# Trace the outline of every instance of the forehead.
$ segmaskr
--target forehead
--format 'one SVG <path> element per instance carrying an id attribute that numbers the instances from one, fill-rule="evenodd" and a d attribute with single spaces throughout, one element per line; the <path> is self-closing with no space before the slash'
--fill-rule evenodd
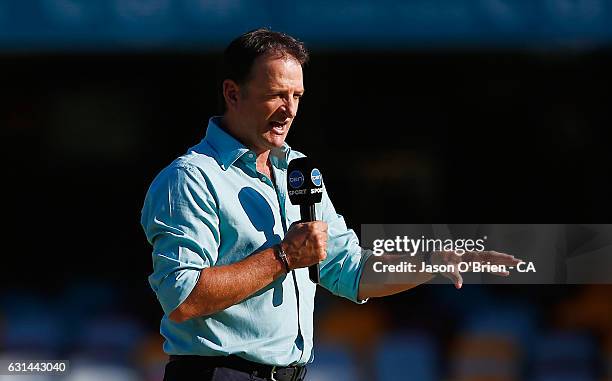
<path id="1" fill-rule="evenodd" d="M 303 90 L 303 77 L 302 68 L 299 62 L 291 56 L 265 55 L 257 58 L 253 65 L 249 84 L 259 87 L 273 87 L 290 88 L 294 90 Z"/>

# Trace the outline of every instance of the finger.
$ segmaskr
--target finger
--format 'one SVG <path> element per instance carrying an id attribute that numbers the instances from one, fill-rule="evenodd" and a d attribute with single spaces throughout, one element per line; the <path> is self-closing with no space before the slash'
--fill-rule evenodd
<path id="1" fill-rule="evenodd" d="M 510 260 L 506 259 L 496 259 L 492 260 L 484 261 L 479 261 L 483 264 L 488 264 L 502 266 L 509 267 L 513 267 L 517 265 L 520 261 L 518 261 L 514 259 Z"/>
<path id="2" fill-rule="evenodd" d="M 512 259 L 515 257 L 509 254 L 492 251 L 486 251 L 481 253 L 481 258 L 483 258 L 487 260 L 500 259 Z"/>
<path id="3" fill-rule="evenodd" d="M 325 260 L 327 256 L 327 252 L 326 250 L 322 250 L 321 256 L 320 257 L 320 261 L 321 261 Z"/>
<path id="4" fill-rule="evenodd" d="M 515 257 L 514 256 L 509 254 L 492 251 L 493 252 L 487 252 L 487 257 L 491 259 L 497 258 L 510 259 L 515 259 Z"/>
<path id="5" fill-rule="evenodd" d="M 508 254 L 492 251 L 487 252 L 483 252 L 482 256 L 478 259 L 482 262 L 485 261 L 494 264 L 504 265 L 511 266 L 517 265 L 521 260 L 514 257 L 514 256 Z"/>
<path id="6" fill-rule="evenodd" d="M 501 258 L 504 257 L 512 258 L 512 256 L 507 254 L 497 253 L 501 256 L 496 256 L 496 252 L 490 251 L 484 251 L 480 252 L 474 251 L 468 251 L 461 256 L 461 260 L 465 262 L 479 262 L 483 263 L 487 261 L 491 261 L 493 259 L 497 257 Z"/>
<path id="7" fill-rule="evenodd" d="M 327 232 L 328 230 L 328 224 L 324 221 L 316 221 L 317 223 L 317 229 L 323 232 Z"/>
<path id="8" fill-rule="evenodd" d="M 463 280 L 461 274 L 457 271 L 453 271 L 455 272 L 449 272 L 445 274 L 453 283 L 455 285 L 456 289 L 460 289 L 462 286 Z"/>
<path id="9" fill-rule="evenodd" d="M 303 224 L 299 221 L 295 221 L 290 225 L 288 230 L 290 230 L 296 227 L 301 224 Z"/>
<path id="10" fill-rule="evenodd" d="M 457 270 L 456 274 L 457 282 L 455 284 L 456 289 L 461 289 L 463 282 L 463 280 L 461 275 Z"/>
<path id="11" fill-rule="evenodd" d="M 473 252 L 469 251 L 467 252 L 466 252 L 462 255 L 460 257 L 462 261 L 468 262 L 477 261 L 481 259 L 482 257 L 482 252 Z"/>
<path id="12" fill-rule="evenodd" d="M 514 260 L 510 261 L 505 260 L 501 261 L 495 261 L 497 260 L 489 261 L 481 260 L 479 261 L 473 261 L 470 263 L 470 269 L 472 268 L 472 264 L 475 263 L 479 263 L 482 265 L 486 266 L 488 265 L 500 267 L 503 266 L 505 267 L 503 268 L 514 267 L 519 263 Z M 505 270 L 496 272 L 507 273 L 509 271 Z M 497 273 L 495 272 L 497 271 L 486 271 L 492 273 Z"/>
<path id="13" fill-rule="evenodd" d="M 503 271 L 499 272 L 492 272 L 492 274 L 499 276 L 506 277 L 510 275 L 510 272 L 506 271 Z"/>
<path id="14" fill-rule="evenodd" d="M 509 258 L 511 259 L 505 258 L 496 258 L 490 261 L 493 264 L 509 266 L 516 266 L 519 262 L 520 264 L 521 260 L 514 258 Z"/>

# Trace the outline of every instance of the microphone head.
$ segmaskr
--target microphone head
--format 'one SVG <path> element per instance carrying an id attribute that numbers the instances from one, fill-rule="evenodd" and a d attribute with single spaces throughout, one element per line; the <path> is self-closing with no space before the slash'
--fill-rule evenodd
<path id="1" fill-rule="evenodd" d="M 311 205 L 320 202 L 322 198 L 323 185 L 321 172 L 315 166 L 311 160 L 306 157 L 294 159 L 289 163 L 287 173 L 287 184 L 289 199 L 293 205 Z"/>

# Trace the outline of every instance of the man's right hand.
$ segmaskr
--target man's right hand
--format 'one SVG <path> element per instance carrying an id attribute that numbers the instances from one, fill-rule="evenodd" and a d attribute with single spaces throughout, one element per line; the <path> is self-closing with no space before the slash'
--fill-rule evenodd
<path id="1" fill-rule="evenodd" d="M 172 321 L 180 323 L 195 317 L 211 315 L 238 303 L 271 283 L 280 276 L 284 275 L 286 270 L 285 266 L 280 264 L 274 248 L 270 247 L 248 256 L 240 261 L 230 264 L 207 267 L 201 270 L 201 274 L 196 285 L 186 299 L 170 313 L 169 317 Z M 305 267 L 315 264 L 326 258 L 327 233 L 328 225 L 322 221 L 300 223 L 292 225 L 281 243 L 282 248 L 286 255 L 290 269 Z"/>
<path id="2" fill-rule="evenodd" d="M 312 221 L 314 222 L 297 223 L 292 225 L 280 245 L 287 256 L 290 269 L 306 267 L 319 263 L 326 258 L 327 236 L 328 224 L 323 221 Z"/>

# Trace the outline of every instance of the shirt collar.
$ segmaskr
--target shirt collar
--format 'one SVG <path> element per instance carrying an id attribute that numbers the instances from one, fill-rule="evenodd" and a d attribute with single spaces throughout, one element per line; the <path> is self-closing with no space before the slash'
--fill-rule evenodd
<path id="1" fill-rule="evenodd" d="M 247 154 L 252 154 L 252 156 L 247 155 L 247 161 L 255 161 L 254 152 L 249 149 L 222 128 L 221 127 L 221 116 L 210 117 L 204 141 L 208 142 L 218 155 L 219 163 L 222 169 L 227 170 L 237 160 Z M 286 169 L 288 165 L 289 154 L 291 149 L 287 143 L 283 143 L 283 147 L 272 149 L 270 153 L 270 162 L 275 166 L 282 169 Z"/>

